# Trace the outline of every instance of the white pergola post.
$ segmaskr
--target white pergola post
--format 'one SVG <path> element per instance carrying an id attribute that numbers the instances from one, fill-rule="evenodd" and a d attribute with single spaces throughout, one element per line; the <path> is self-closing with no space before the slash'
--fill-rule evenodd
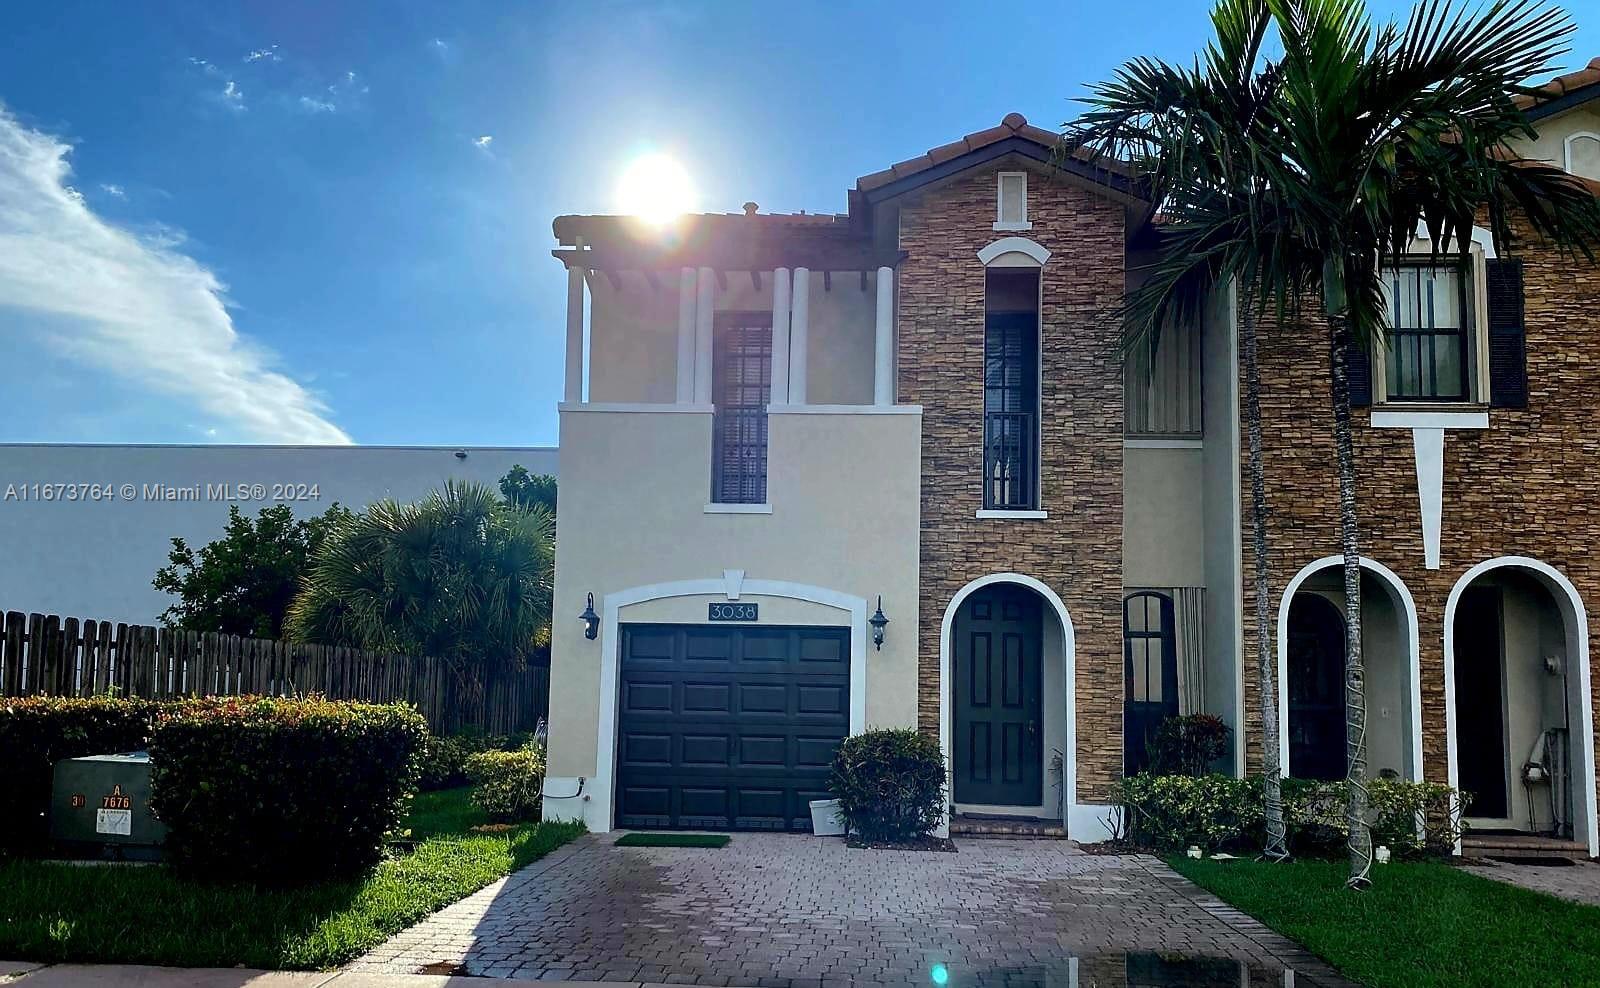
<path id="1" fill-rule="evenodd" d="M 698 271 L 694 374 L 694 399 L 697 404 L 710 405 L 712 400 L 713 322 L 716 282 L 714 269 L 702 266 Z"/>
<path id="2" fill-rule="evenodd" d="M 807 372 L 808 358 L 809 268 L 797 267 L 793 272 L 792 300 L 789 339 L 789 400 L 792 404 L 803 405 L 808 404 Z"/>
<path id="3" fill-rule="evenodd" d="M 582 403 L 584 381 L 583 348 L 585 273 L 582 267 L 568 266 L 568 279 L 564 401 L 568 403 Z"/>
<path id="4" fill-rule="evenodd" d="M 885 406 L 893 404 L 895 399 L 893 373 L 894 337 L 894 272 L 891 267 L 884 266 L 877 268 L 876 283 L 876 306 L 874 368 L 874 405 Z"/>
<path id="5" fill-rule="evenodd" d="M 789 403 L 789 363 L 791 308 L 791 285 L 789 268 L 779 267 L 774 270 L 773 294 L 771 359 L 771 385 L 770 404 L 784 405 Z"/>
<path id="6" fill-rule="evenodd" d="M 697 292 L 696 272 L 693 268 L 683 267 L 680 272 L 677 353 L 676 402 L 680 404 L 693 403 L 695 395 L 695 375 Z"/>

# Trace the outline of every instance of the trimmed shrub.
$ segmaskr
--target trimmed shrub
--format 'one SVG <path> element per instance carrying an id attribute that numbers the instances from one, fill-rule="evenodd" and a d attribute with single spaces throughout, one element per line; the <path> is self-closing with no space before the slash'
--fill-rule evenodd
<path id="1" fill-rule="evenodd" d="M 0 794 L 0 807 L 0 848 L 17 852 L 43 851 L 48 839 L 48 812 L 54 762 L 66 758 L 141 750 L 148 746 L 158 705 L 152 701 L 122 699 L 107 695 L 87 698 L 40 696 L 0 700 Z"/>
<path id="2" fill-rule="evenodd" d="M 545 767 L 544 751 L 534 743 L 512 751 L 482 751 L 467 758 L 466 771 L 473 784 L 471 798 L 494 822 L 509 823 L 539 820 Z"/>
<path id="3" fill-rule="evenodd" d="M 1218 717 L 1206 713 L 1166 717 L 1161 721 L 1151 740 L 1149 749 L 1152 773 L 1160 775 L 1182 775 L 1198 777 L 1210 773 L 1212 764 L 1228 752 L 1231 729 Z"/>
<path id="4" fill-rule="evenodd" d="M 936 739 L 912 729 L 876 729 L 846 738 L 840 745 L 832 766 L 829 788 L 840 803 L 840 811 L 848 831 L 870 841 L 903 842 L 926 836 L 940 823 L 945 807 L 945 762 Z"/>
<path id="5" fill-rule="evenodd" d="M 1206 850 L 1252 852 L 1264 846 L 1265 826 L 1263 786 L 1260 777 L 1241 779 L 1215 774 L 1201 777 L 1138 775 L 1121 781 L 1115 800 L 1123 807 L 1126 836 L 1138 844 L 1170 851 L 1196 845 Z M 1374 779 L 1367 782 L 1374 845 L 1387 845 L 1397 858 L 1450 855 L 1462 828 L 1454 791 L 1441 784 Z M 1343 817 L 1348 783 L 1285 779 L 1282 786 L 1285 821 L 1291 850 L 1299 856 L 1342 856 L 1348 831 Z M 1421 833 L 1416 829 L 1419 817 L 1424 821 Z"/>
<path id="6" fill-rule="evenodd" d="M 420 791 L 432 791 L 466 786 L 471 781 L 467 768 L 468 759 L 482 751 L 512 751 L 530 743 L 533 735 L 485 735 L 481 734 L 439 735 L 429 734 L 417 756 L 418 774 L 417 786 Z"/>
<path id="7" fill-rule="evenodd" d="M 385 837 L 397 827 L 414 783 L 413 757 L 425 738 L 426 724 L 411 706 L 337 702 L 314 696 L 303 698 L 219 698 L 178 702 L 162 710 L 152 743 L 152 807 L 168 828 L 166 859 L 180 872 L 197 877 L 282 883 L 361 874 L 379 861 Z"/>

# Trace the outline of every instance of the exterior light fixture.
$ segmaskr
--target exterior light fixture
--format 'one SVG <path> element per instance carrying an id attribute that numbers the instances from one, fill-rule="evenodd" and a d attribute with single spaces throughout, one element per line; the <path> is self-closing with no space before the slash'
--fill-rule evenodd
<path id="1" fill-rule="evenodd" d="M 599 618 L 594 609 L 594 597 L 592 592 L 587 594 L 586 607 L 580 618 L 584 623 L 584 632 L 586 639 L 593 640 L 597 637 L 599 625 Z"/>
<path id="2" fill-rule="evenodd" d="M 882 598 L 879 594 L 876 611 L 868 621 L 872 628 L 872 639 L 876 650 L 881 650 L 885 635 L 885 627 L 889 622 L 882 609 Z"/>

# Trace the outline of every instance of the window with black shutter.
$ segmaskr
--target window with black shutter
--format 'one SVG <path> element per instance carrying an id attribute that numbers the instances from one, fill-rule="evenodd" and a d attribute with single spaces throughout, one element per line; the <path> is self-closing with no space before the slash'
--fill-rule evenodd
<path id="1" fill-rule="evenodd" d="M 771 312 L 726 312 L 717 314 L 714 327 L 713 398 L 712 502 L 765 504 L 768 442 L 767 405 L 771 395 L 772 321 Z"/>
<path id="2" fill-rule="evenodd" d="M 1490 403 L 1492 407 L 1511 408 L 1526 408 L 1528 403 L 1525 342 L 1525 304 L 1522 261 L 1497 259 L 1488 261 L 1486 265 L 1490 375 Z"/>

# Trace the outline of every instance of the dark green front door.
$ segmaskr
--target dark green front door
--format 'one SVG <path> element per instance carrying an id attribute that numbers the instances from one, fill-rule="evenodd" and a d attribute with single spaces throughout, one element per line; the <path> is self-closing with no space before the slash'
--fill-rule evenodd
<path id="1" fill-rule="evenodd" d="M 1042 804 L 1042 610 L 1038 596 L 1024 588 L 999 583 L 974 592 L 959 608 L 953 631 L 952 673 L 954 801 L 969 804 L 1036 806 Z"/>

